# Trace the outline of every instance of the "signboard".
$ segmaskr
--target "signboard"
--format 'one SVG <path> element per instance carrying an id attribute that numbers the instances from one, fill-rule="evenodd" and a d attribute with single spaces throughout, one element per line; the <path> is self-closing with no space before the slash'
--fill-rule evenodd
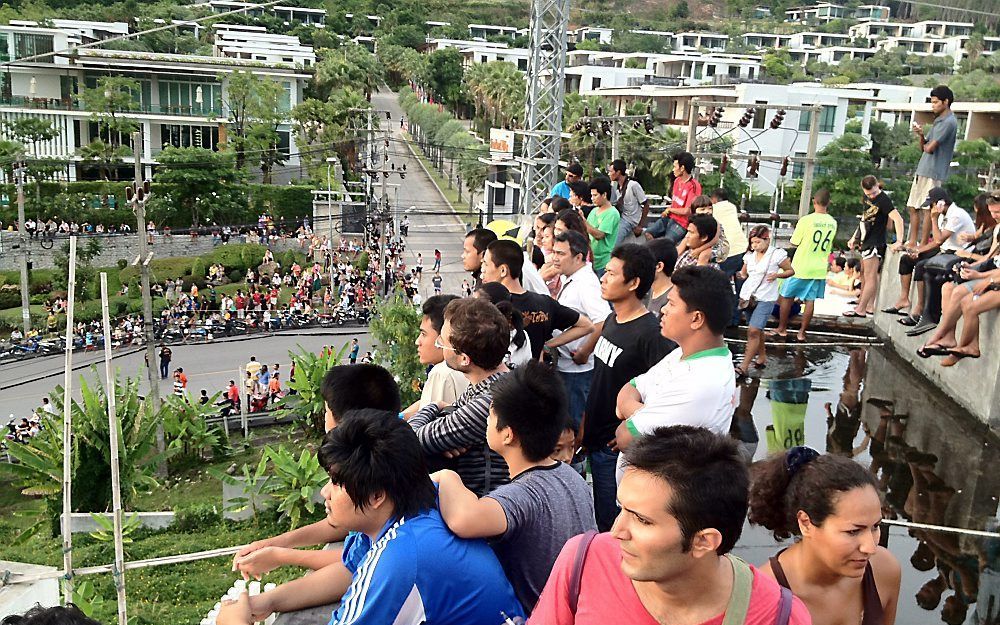
<path id="1" fill-rule="evenodd" d="M 512 159 L 514 150 L 514 140 L 515 134 L 513 130 L 509 130 L 494 128 L 490 128 L 490 147 L 491 157 L 495 159 Z"/>

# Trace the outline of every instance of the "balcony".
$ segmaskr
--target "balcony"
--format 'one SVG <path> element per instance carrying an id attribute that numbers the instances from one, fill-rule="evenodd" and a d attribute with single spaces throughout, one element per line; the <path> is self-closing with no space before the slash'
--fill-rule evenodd
<path id="1" fill-rule="evenodd" d="M 133 114 L 143 114 L 211 118 L 219 117 L 223 115 L 221 107 L 207 107 L 203 105 L 156 105 L 136 103 L 134 107 L 121 113 L 126 115 Z M 19 96 L 0 97 L 0 107 L 11 108 L 23 108 L 59 111 L 86 111 L 81 102 L 72 99 L 34 98 Z"/>

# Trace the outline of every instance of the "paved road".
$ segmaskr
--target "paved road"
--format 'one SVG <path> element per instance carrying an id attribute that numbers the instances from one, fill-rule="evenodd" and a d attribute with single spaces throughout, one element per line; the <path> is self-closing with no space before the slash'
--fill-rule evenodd
<path id="1" fill-rule="evenodd" d="M 393 119 L 388 122 L 394 140 L 389 148 L 390 164 L 395 164 L 398 171 L 404 163 L 408 172 L 405 180 L 400 181 L 394 176 L 392 182 L 402 183 L 398 190 L 398 202 L 395 193 L 389 193 L 390 199 L 399 203 L 395 207 L 397 213 L 408 210 L 411 206 L 416 208 L 409 212 L 410 224 L 406 255 L 407 266 L 413 266 L 418 252 L 422 254 L 424 270 L 421 285 L 421 293 L 425 298 L 433 293 L 431 282 L 433 262 L 433 249 L 440 249 L 442 253 L 442 264 L 443 292 L 459 294 L 462 280 L 468 276 L 462 269 L 460 256 L 466 227 L 458 217 L 444 214 L 420 214 L 425 212 L 445 213 L 448 209 L 445 200 L 423 170 L 419 161 L 413 157 L 400 131 L 398 122 L 404 115 L 393 92 L 383 91 L 373 95 L 372 104 L 377 111 L 390 111 Z"/>
<path id="2" fill-rule="evenodd" d="M 412 266 L 419 251 L 423 256 L 425 269 L 420 287 L 424 297 L 434 294 L 431 282 L 434 248 L 441 249 L 443 257 L 442 272 L 445 292 L 459 293 L 462 280 L 468 275 L 462 270 L 460 256 L 465 226 L 457 217 L 445 214 L 421 214 L 421 211 L 446 212 L 445 201 L 421 168 L 419 161 L 412 157 L 399 131 L 398 121 L 403 114 L 393 93 L 381 92 L 372 97 L 376 110 L 392 112 L 393 121 L 389 124 L 395 141 L 390 148 L 390 162 L 399 168 L 406 163 L 408 175 L 398 189 L 398 193 L 389 194 L 394 201 L 398 195 L 398 210 L 416 207 L 410 214 L 410 228 L 407 240 L 406 263 Z M 172 346 L 174 357 L 171 366 L 184 368 L 189 378 L 189 390 L 197 395 L 203 387 L 211 393 L 223 389 L 252 354 L 265 363 L 281 363 L 281 370 L 287 371 L 289 366 L 288 352 L 298 346 L 317 351 L 325 345 L 340 346 L 356 334 L 361 344 L 362 354 L 372 346 L 365 328 L 357 328 L 356 333 L 343 336 L 321 336 L 327 330 L 301 331 L 299 336 L 284 334 L 230 342 Z M 5 423 L 7 415 L 25 416 L 41 403 L 41 398 L 63 383 L 61 355 L 0 365 L 0 395 L 3 399 L 0 415 L 0 424 Z M 103 353 L 74 354 L 74 384 L 78 390 L 81 375 L 90 382 L 96 377 L 88 365 L 97 364 L 99 378 L 104 379 Z M 125 374 L 135 375 L 144 362 L 144 353 L 116 356 L 114 365 Z M 161 394 L 170 393 L 169 379 L 161 383 Z M 342 332 L 352 332 L 349 325 Z"/>

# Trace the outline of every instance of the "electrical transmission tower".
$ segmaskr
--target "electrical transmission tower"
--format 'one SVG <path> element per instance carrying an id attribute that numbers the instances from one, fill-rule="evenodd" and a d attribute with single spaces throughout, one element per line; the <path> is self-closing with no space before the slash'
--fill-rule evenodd
<path id="1" fill-rule="evenodd" d="M 546 197 L 548 191 L 558 178 L 567 43 L 567 28 L 571 0 L 532 0 L 530 22 L 530 56 L 528 61 L 525 111 L 521 190 L 522 214 L 528 214 Z"/>

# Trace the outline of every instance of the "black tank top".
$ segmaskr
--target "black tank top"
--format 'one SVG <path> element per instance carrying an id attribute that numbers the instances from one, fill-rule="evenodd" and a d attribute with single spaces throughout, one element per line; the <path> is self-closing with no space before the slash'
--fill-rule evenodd
<path id="1" fill-rule="evenodd" d="M 863 611 L 861 625 L 884 625 L 885 621 L 884 614 L 876 584 L 872 567 L 869 561 L 866 566 L 862 582 Z M 771 568 L 776 580 L 780 585 L 793 591 L 786 577 L 779 561 L 779 557 L 786 550 L 783 550 L 769 559 Z"/>

